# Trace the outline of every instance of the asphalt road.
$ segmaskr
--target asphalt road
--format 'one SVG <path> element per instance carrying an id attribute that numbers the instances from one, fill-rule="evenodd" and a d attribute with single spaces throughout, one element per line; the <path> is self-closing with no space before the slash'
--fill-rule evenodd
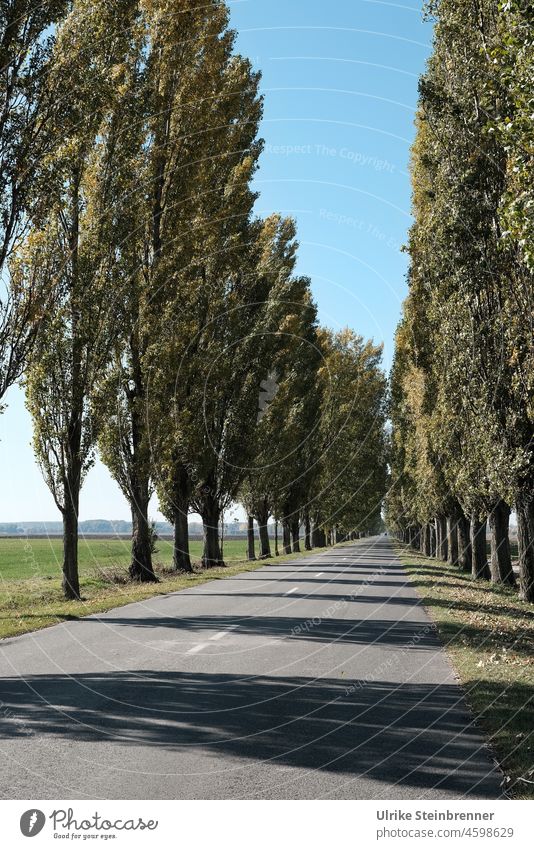
<path id="1" fill-rule="evenodd" d="M 309 558 L 268 567 L 1 642 L 0 647 L 0 797 L 7 798 L 50 799 L 279 799 L 396 799 L 499 798 L 501 777 L 466 707 L 461 690 L 429 620 L 386 538 L 377 538 L 313 554 Z"/>

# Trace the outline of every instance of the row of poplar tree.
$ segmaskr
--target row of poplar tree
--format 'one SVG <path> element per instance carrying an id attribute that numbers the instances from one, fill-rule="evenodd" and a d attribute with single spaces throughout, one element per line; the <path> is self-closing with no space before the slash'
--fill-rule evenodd
<path id="1" fill-rule="evenodd" d="M 222 512 L 239 498 L 260 526 L 262 556 L 269 552 L 267 521 L 273 515 L 283 523 L 285 551 L 298 545 L 299 525 L 305 522 L 307 544 L 324 544 L 326 532 L 370 531 L 378 526 L 386 476 L 384 437 L 384 379 L 380 366 L 381 350 L 350 331 L 335 333 L 319 327 L 308 279 L 295 275 L 295 223 L 278 215 L 260 219 L 252 212 L 257 197 L 251 187 L 262 146 L 257 133 L 262 110 L 258 76 L 248 60 L 236 54 L 226 5 L 216 0 L 80 0 L 45 2 L 15 0 L 1 5 L 0 60 L 2 83 L 0 118 L 1 262 L 7 292 L 0 320 L 0 395 L 22 378 L 34 426 L 34 449 L 43 474 L 64 522 L 63 586 L 67 598 L 78 598 L 78 512 L 81 486 L 98 452 L 130 504 L 133 520 L 131 577 L 143 581 L 155 580 L 148 503 L 156 490 L 162 510 L 175 527 L 174 566 L 189 571 L 188 513 L 200 513 L 205 528 L 204 565 L 221 564 L 219 525 Z"/>
<path id="2" fill-rule="evenodd" d="M 391 390 L 392 446 L 392 487 L 387 501 L 388 523 L 414 545 L 461 566 L 478 578 L 511 585 L 516 583 L 510 555 L 509 524 L 511 508 L 516 510 L 521 597 L 534 602 L 534 180 L 534 6 L 525 0 L 438 0 L 428 5 L 435 22 L 433 53 L 421 82 L 416 139 L 412 152 L 413 224 L 409 238 L 409 293 L 397 335 Z M 486 521 L 492 535 L 490 563 L 486 555 Z"/>

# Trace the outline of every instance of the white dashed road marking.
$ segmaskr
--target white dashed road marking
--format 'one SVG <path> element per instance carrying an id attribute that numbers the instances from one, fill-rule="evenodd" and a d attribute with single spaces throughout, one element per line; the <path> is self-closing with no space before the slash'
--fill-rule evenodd
<path id="1" fill-rule="evenodd" d="M 215 641 L 213 640 L 218 640 L 222 639 L 238 627 L 237 625 L 229 625 L 223 631 L 219 632 L 211 637 L 210 640 Z"/>
<path id="2" fill-rule="evenodd" d="M 203 650 L 207 645 L 207 643 L 202 643 L 195 646 L 189 650 L 188 649 L 187 654 L 195 654 Z"/>

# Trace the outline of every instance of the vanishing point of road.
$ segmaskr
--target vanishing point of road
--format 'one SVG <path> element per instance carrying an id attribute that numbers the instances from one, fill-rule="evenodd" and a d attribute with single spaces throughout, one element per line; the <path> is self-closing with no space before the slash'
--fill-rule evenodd
<path id="1" fill-rule="evenodd" d="M 0 642 L 0 796 L 13 799 L 493 799 L 501 797 L 501 776 L 465 702 L 464 696 L 434 629 L 387 537 L 376 537 L 244 573 Z"/>

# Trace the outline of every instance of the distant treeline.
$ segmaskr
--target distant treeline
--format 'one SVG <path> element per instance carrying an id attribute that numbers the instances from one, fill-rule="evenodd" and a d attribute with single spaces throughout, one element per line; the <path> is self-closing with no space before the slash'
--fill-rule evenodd
<path id="1" fill-rule="evenodd" d="M 63 524 L 61 520 L 56 522 L 34 522 L 0 523 L 0 535 L 7 536 L 63 536 Z M 79 522 L 79 530 L 81 534 L 110 535 L 130 535 L 132 531 L 132 523 L 127 521 L 89 520 Z M 155 525 L 156 534 L 161 535 L 168 535 L 174 531 L 169 523 L 160 522 Z"/>
<path id="2" fill-rule="evenodd" d="M 63 522 L 22 522 L 0 523 L 0 537 L 30 536 L 35 537 L 61 537 L 63 533 Z M 133 530 L 132 522 L 121 520 L 87 520 L 79 522 L 79 531 L 82 536 L 93 535 L 113 537 L 130 537 Z M 154 530 L 158 537 L 173 537 L 174 527 L 168 522 L 154 522 Z M 231 525 L 225 527 L 225 536 L 247 538 L 247 528 L 236 528 Z M 189 522 L 189 539 L 202 538 L 203 534 L 201 522 Z M 270 537 L 274 538 L 274 524 L 270 524 L 268 529 Z"/>

